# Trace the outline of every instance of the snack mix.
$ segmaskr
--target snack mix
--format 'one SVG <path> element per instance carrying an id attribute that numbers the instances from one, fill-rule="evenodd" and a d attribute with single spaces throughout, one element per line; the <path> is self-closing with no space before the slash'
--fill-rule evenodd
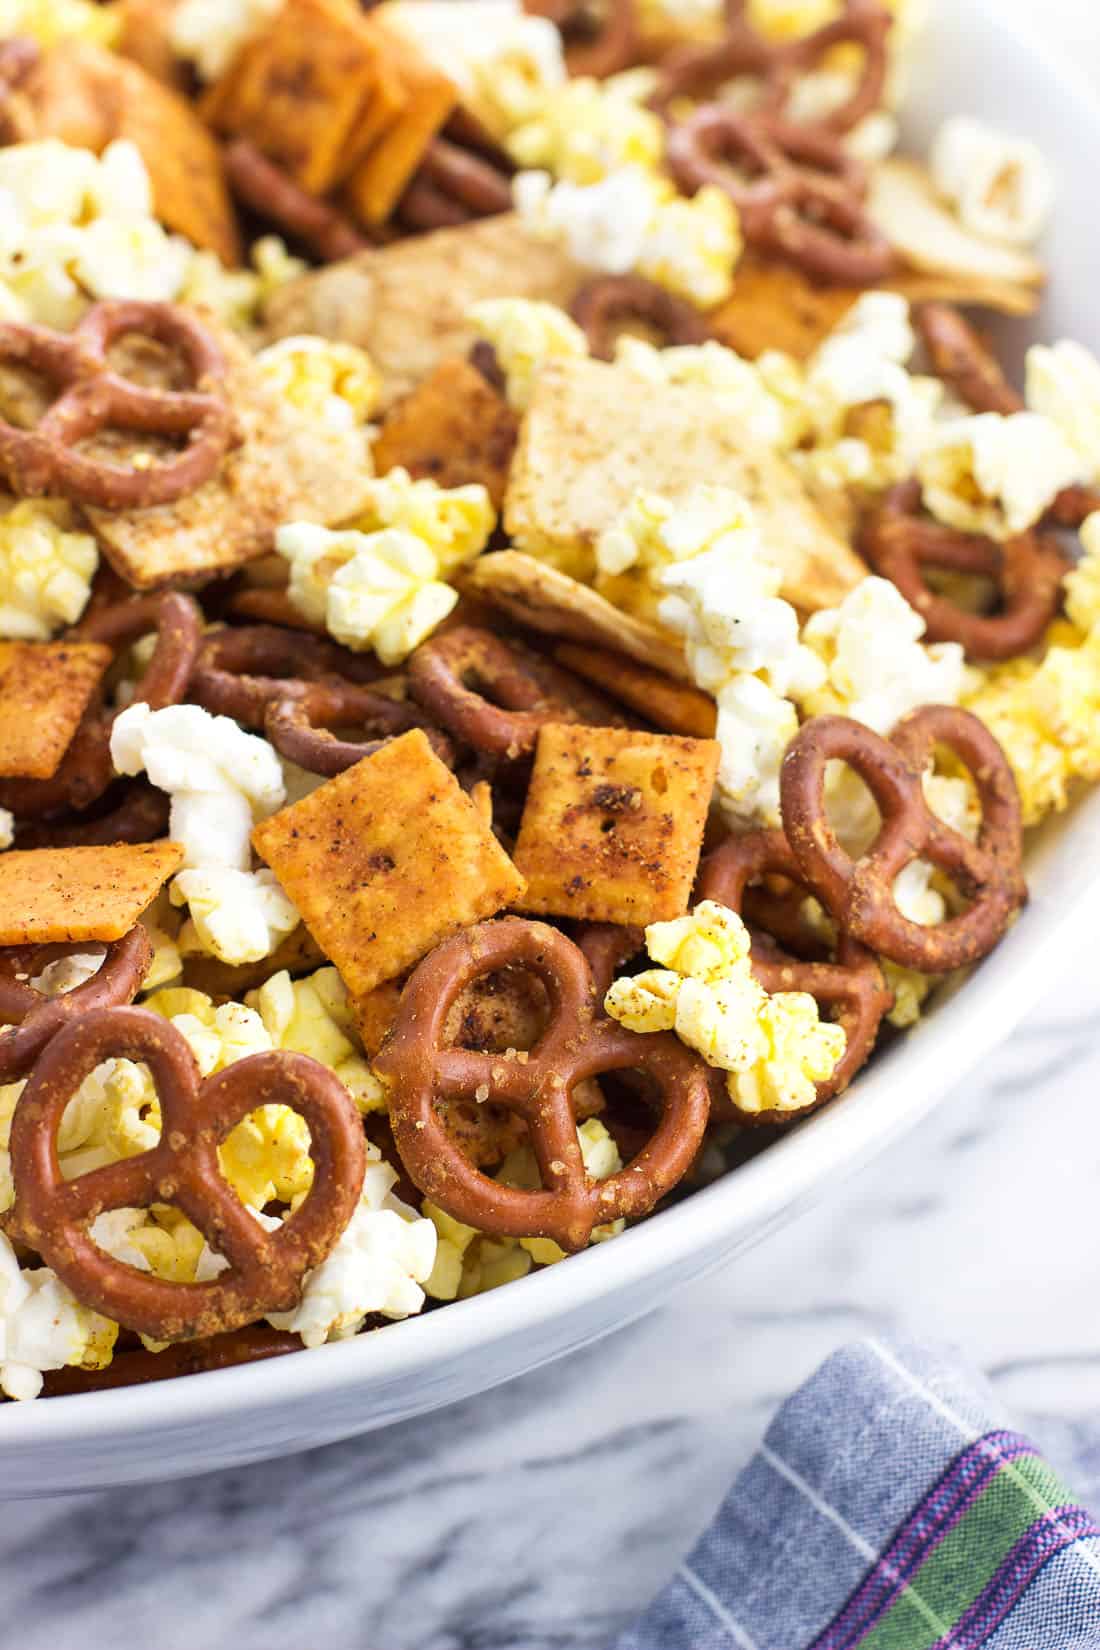
<path id="1" fill-rule="evenodd" d="M 1029 349 L 1021 389 L 1003 373 L 986 327 L 1037 309 L 1052 178 L 1035 146 L 960 114 L 922 156 L 898 154 L 898 112 L 922 7 L 904 0 L 515 0 L 13 0 L 0 56 L 0 1383 L 7 1398 L 68 1395 L 250 1362 L 357 1335 L 552 1266 L 726 1171 L 847 1088 L 867 1061 L 999 944 L 1026 902 L 1022 836 L 1100 776 L 1100 361 L 1070 340 Z"/>

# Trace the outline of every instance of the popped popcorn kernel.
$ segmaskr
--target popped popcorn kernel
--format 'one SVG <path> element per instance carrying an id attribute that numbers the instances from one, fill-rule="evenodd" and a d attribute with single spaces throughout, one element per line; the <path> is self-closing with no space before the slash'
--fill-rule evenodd
<path id="1" fill-rule="evenodd" d="M 308 335 L 286 337 L 260 351 L 255 359 L 262 377 L 283 398 L 304 413 L 346 430 L 364 426 L 378 407 L 382 385 L 381 374 L 365 351 L 352 344 Z"/>
<path id="2" fill-rule="evenodd" d="M 957 115 L 943 123 L 932 146 L 929 159 L 932 178 L 941 195 L 951 203 L 963 224 L 979 236 L 1008 244 L 1031 245 L 1044 231 L 1054 201 L 1055 191 L 1053 175 L 1040 148 L 1033 142 L 1004 134 L 970 115 Z"/>
<path id="3" fill-rule="evenodd" d="M 750 1112 L 794 1110 L 813 1103 L 817 1084 L 828 1080 L 845 1052 L 846 1036 L 842 1026 L 820 1020 L 815 998 L 804 992 L 784 992 L 769 996 L 758 1018 L 765 1048 L 750 1068 L 730 1074 L 730 1093 L 742 1110 Z"/>
<path id="4" fill-rule="evenodd" d="M 920 455 L 915 469 L 922 485 L 924 504 L 937 519 L 949 526 L 1003 540 L 1028 530 L 1043 516 L 1061 490 L 1084 478 L 1081 457 L 1055 422 L 1039 413 L 1021 412 L 1005 416 L 995 413 L 982 413 L 945 422 Z"/>
<path id="5" fill-rule="evenodd" d="M 179 948 L 184 954 L 198 953 L 211 955 L 231 965 L 256 961 L 271 954 L 300 923 L 300 915 L 269 870 L 248 871 L 225 867 L 184 870 L 174 878 L 169 890 L 173 904 L 188 906 L 190 920 L 179 935 Z"/>
<path id="6" fill-rule="evenodd" d="M 90 534 L 75 529 L 73 508 L 63 501 L 23 500 L 0 512 L 0 639 L 46 641 L 58 630 L 77 621 L 85 608 L 99 561 L 95 540 Z"/>
<path id="7" fill-rule="evenodd" d="M 1029 409 L 1053 423 L 1078 456 L 1082 480 L 1100 482 L 1100 360 L 1084 346 L 1064 339 L 1052 346 L 1034 345 L 1028 350 L 1026 362 L 1026 398 Z"/>
<path id="8" fill-rule="evenodd" d="M 562 357 L 584 357 L 589 353 L 585 333 L 563 310 L 547 302 L 515 298 L 484 300 L 471 308 L 469 320 L 492 346 L 505 377 L 507 399 L 519 411 L 527 407 L 537 375 L 549 360 Z"/>
<path id="9" fill-rule="evenodd" d="M 660 163 L 664 150 L 664 131 L 660 119 L 637 100 L 643 86 L 628 74 L 599 81 L 585 77 L 571 78 L 549 94 L 539 108 L 508 135 L 505 146 L 514 162 L 521 168 L 544 168 L 555 176 L 579 184 L 592 184 L 624 166 L 638 166 L 651 171 Z"/>

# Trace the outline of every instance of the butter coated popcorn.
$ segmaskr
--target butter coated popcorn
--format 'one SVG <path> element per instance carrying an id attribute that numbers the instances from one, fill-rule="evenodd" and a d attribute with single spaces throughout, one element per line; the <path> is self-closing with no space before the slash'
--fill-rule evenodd
<path id="1" fill-rule="evenodd" d="M 119 33 L 120 19 L 115 7 L 97 4 L 90 0 L 4 0 L 0 12 L 0 30 L 3 38 L 19 38 L 30 39 L 47 48 L 66 40 L 76 40 L 107 47 L 114 46 Z"/>
<path id="2" fill-rule="evenodd" d="M 1054 178 L 1040 148 L 1032 142 L 1005 134 L 970 116 L 960 115 L 948 119 L 939 130 L 930 154 L 930 166 L 935 187 L 955 208 L 962 223 L 977 235 L 1010 244 L 1027 245 L 1036 241 L 1045 228 L 1055 198 Z"/>
<path id="3" fill-rule="evenodd" d="M 173 878 L 170 895 L 175 905 L 188 905 L 192 932 L 185 930 L 179 940 L 186 951 L 191 940 L 196 948 L 231 964 L 251 963 L 269 955 L 300 922 L 299 914 L 269 870 L 247 871 L 229 867 L 210 867 L 185 870 Z"/>
<path id="4" fill-rule="evenodd" d="M 110 1363 L 118 1326 L 81 1304 L 65 1284 L 47 1267 L 22 1271 L 8 1237 L 0 1233 L 0 1390 L 9 1398 L 24 1400 L 36 1398 L 42 1389 L 42 1373 L 72 1365 L 94 1370 Z"/>
<path id="5" fill-rule="evenodd" d="M 519 168 L 542 169 L 576 184 L 592 184 L 621 168 L 634 165 L 651 171 L 660 163 L 664 150 L 664 133 L 660 119 L 636 100 L 636 83 L 628 76 L 613 76 L 602 82 L 583 77 L 572 79 L 548 95 L 538 110 L 509 134 L 505 147 Z"/>
<path id="6" fill-rule="evenodd" d="M 916 471 L 922 484 L 924 503 L 934 516 L 949 526 L 1003 540 L 1032 528 L 1062 489 L 1084 478 L 1081 457 L 1052 419 L 1037 413 L 1023 412 L 1005 416 L 987 412 L 944 423 L 919 458 Z"/>
<path id="7" fill-rule="evenodd" d="M 1034 345 L 1028 350 L 1026 366 L 1026 397 L 1029 408 L 1054 424 L 1078 456 L 1081 480 L 1100 482 L 1100 361 L 1086 348 L 1068 339 L 1051 346 Z"/>
<path id="8" fill-rule="evenodd" d="M 78 620 L 87 602 L 99 559 L 94 537 L 75 528 L 72 507 L 63 501 L 23 500 L 0 512 L 0 639 L 48 641 L 55 631 Z"/>
<path id="9" fill-rule="evenodd" d="M 332 966 L 319 969 L 309 976 L 294 981 L 285 970 L 270 977 L 262 986 L 247 995 L 246 1002 L 259 1013 L 273 1046 L 307 1054 L 329 1067 L 339 1077 L 362 1112 L 386 1110 L 386 1091 L 362 1053 L 345 988 L 337 970 Z"/>
<path id="10" fill-rule="evenodd" d="M 381 390 L 381 376 L 366 352 L 349 343 L 309 335 L 286 337 L 258 352 L 255 364 L 266 381 L 280 396 L 305 413 L 347 430 L 364 425 L 377 408 Z"/>
<path id="11" fill-rule="evenodd" d="M 511 405 L 521 411 L 527 406 L 536 377 L 546 363 L 553 358 L 588 356 L 588 344 L 584 332 L 563 310 L 550 303 L 533 300 L 503 298 L 486 300 L 473 306 L 469 316 L 470 321 L 493 347 L 506 380 L 506 394 Z"/>

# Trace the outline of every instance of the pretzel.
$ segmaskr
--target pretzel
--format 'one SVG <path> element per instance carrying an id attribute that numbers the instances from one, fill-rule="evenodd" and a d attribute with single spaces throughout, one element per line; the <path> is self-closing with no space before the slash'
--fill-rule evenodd
<path id="1" fill-rule="evenodd" d="M 398 206 L 398 216 L 411 228 L 427 230 L 452 226 L 508 212 L 513 204 L 509 176 L 489 159 L 445 138 L 436 137 L 429 144 Z"/>
<path id="2" fill-rule="evenodd" d="M 267 738 L 283 756 L 310 772 L 332 777 L 381 748 L 388 740 L 415 727 L 421 727 L 439 758 L 453 766 L 454 749 L 447 737 L 428 724 L 418 708 L 352 683 L 315 686 L 312 697 L 274 699 L 266 709 L 264 728 Z M 379 736 L 365 740 L 337 739 L 324 725 L 347 725 L 362 724 L 366 732 Z"/>
<path id="3" fill-rule="evenodd" d="M 866 524 L 861 545 L 862 552 L 875 570 L 893 582 L 912 607 L 925 618 L 927 640 L 959 642 L 972 659 L 1001 660 L 1021 655 L 1038 643 L 1058 611 L 1067 561 L 1054 537 L 1030 530 L 1001 544 L 982 535 L 964 533 L 932 521 L 921 512 L 921 483 L 913 479 L 890 489 Z M 998 584 L 1000 608 L 994 614 L 971 613 L 929 587 L 923 573 L 927 567 L 990 577 Z"/>
<path id="4" fill-rule="evenodd" d="M 19 828 L 16 845 L 21 849 L 86 845 L 101 846 L 122 843 L 140 843 L 151 842 L 167 835 L 170 815 L 170 799 L 166 793 L 152 786 L 144 779 L 119 781 L 107 793 L 108 802 L 117 797 L 104 813 L 95 812 L 94 817 L 65 815 Z"/>
<path id="5" fill-rule="evenodd" d="M 105 946 L 103 960 L 97 972 L 74 989 L 49 997 L 28 982 L 51 961 L 87 947 L 65 944 L 10 947 L 0 951 L 0 1024 L 12 1028 L 0 1034 L 0 1084 L 28 1076 L 44 1046 L 67 1025 L 95 1009 L 129 1003 L 136 994 L 152 960 L 152 946 L 145 928 L 138 923 L 122 939 Z"/>
<path id="6" fill-rule="evenodd" d="M 143 701 L 155 710 L 181 702 L 188 687 L 202 635 L 203 615 L 194 598 L 177 592 L 132 598 L 113 606 L 99 607 L 70 632 L 74 638 L 103 642 L 119 650 L 155 630 L 158 643 L 136 686 L 131 702 Z M 49 780 L 13 780 L 0 783 L 0 805 L 8 807 L 18 819 L 40 819 L 65 808 L 79 811 L 93 805 L 116 779 L 110 748 L 111 729 L 117 713 L 100 702 L 86 712 L 55 774 Z"/>
<path id="7" fill-rule="evenodd" d="M 758 982 L 767 992 L 802 991 L 814 997 L 822 1011 L 830 1012 L 846 1033 L 846 1049 L 831 1077 L 817 1085 L 814 1105 L 794 1112 L 736 1115 L 747 1121 L 787 1122 L 842 1092 L 865 1063 L 873 1049 L 881 1021 L 894 1001 L 872 952 L 843 931 L 839 934 L 834 960 L 804 959 L 779 948 L 776 937 L 752 929 L 751 967 Z M 801 871 L 782 830 L 761 830 L 730 837 L 702 862 L 697 897 L 717 901 L 738 914 L 744 915 L 749 886 L 768 874 L 777 874 L 796 884 L 801 881 Z"/>
<path id="8" fill-rule="evenodd" d="M 187 1040 L 166 1020 L 141 1008 L 95 1009 L 54 1036 L 41 1055 L 12 1116 L 10 1149 L 15 1202 L 2 1221 L 9 1235 L 36 1250 L 85 1305 L 154 1340 L 179 1341 L 238 1328 L 271 1312 L 291 1310 L 299 1299 L 304 1275 L 329 1253 L 356 1208 L 365 1170 L 365 1142 L 355 1106 L 334 1074 L 311 1058 L 283 1050 L 246 1057 L 203 1082 Z M 159 1094 L 162 1121 L 161 1139 L 152 1149 L 65 1181 L 58 1161 L 56 1133 L 71 1096 L 96 1065 L 108 1057 L 125 1057 L 148 1066 Z M 217 1149 L 240 1120 L 267 1103 L 287 1105 L 307 1121 L 314 1177 L 303 1203 L 272 1233 L 261 1226 L 220 1175 Z M 209 1283 L 173 1283 L 109 1257 L 89 1236 L 89 1227 L 103 1211 L 148 1207 L 155 1203 L 177 1207 L 229 1266 Z"/>
<path id="9" fill-rule="evenodd" d="M 746 242 L 789 259 L 822 279 L 853 286 L 872 284 L 888 272 L 894 258 L 890 245 L 864 210 L 866 171 L 847 152 L 839 139 L 823 128 L 793 124 L 775 115 L 744 115 L 715 104 L 703 106 L 668 132 L 666 160 L 679 187 L 692 194 L 708 184 L 723 189 L 737 207 Z M 756 175 L 746 183 L 739 169 L 747 165 Z"/>
<path id="10" fill-rule="evenodd" d="M 525 0 L 525 10 L 546 17 L 566 35 L 573 31 L 575 39 L 566 41 L 566 66 L 570 78 L 589 77 L 603 79 L 635 64 L 640 56 L 640 31 L 635 0 L 605 0 L 605 14 L 602 19 L 590 17 L 584 0 Z"/>
<path id="11" fill-rule="evenodd" d="M 636 275 L 598 277 L 582 285 L 569 307 L 569 313 L 587 335 L 591 354 L 599 359 L 612 360 L 616 335 L 627 322 L 642 321 L 661 335 L 663 345 L 692 345 L 702 343 L 709 335 L 708 327 L 693 306 L 652 282 Z"/>
<path id="12" fill-rule="evenodd" d="M 326 263 L 342 260 L 364 249 L 369 243 L 335 207 L 305 191 L 249 141 L 237 138 L 222 151 L 227 179 L 234 195 L 242 205 L 274 224 Z"/>
<path id="13" fill-rule="evenodd" d="M 195 491 L 216 473 L 234 434 L 234 419 L 223 386 L 228 364 L 215 338 L 197 317 L 170 303 L 107 299 L 92 306 L 69 334 L 18 321 L 0 322 L 0 362 L 40 373 L 62 391 L 33 429 L 20 429 L 0 418 L 0 471 L 19 496 L 60 495 L 75 502 L 111 510 L 141 509 L 171 502 Z M 129 333 L 145 335 L 181 355 L 194 387 L 186 392 L 145 387 L 113 370 L 107 358 L 112 344 Z M 78 452 L 78 444 L 111 428 L 187 437 L 183 451 L 162 463 L 139 453 L 127 464 Z"/>
<path id="14" fill-rule="evenodd" d="M 408 664 L 411 694 L 451 733 L 483 754 L 512 760 L 532 754 L 540 729 L 548 723 L 584 722 L 599 726 L 622 726 L 622 717 L 601 697 L 573 675 L 536 654 L 473 626 L 462 626 L 430 639 L 415 651 Z"/>
<path id="15" fill-rule="evenodd" d="M 262 730 L 269 705 L 282 700 L 304 700 L 320 718 L 350 684 L 377 680 L 381 671 L 372 657 L 357 655 L 324 638 L 278 626 L 261 624 L 212 631 L 204 637 L 194 668 L 190 691 L 193 700 L 212 712 L 229 716 L 250 727 Z"/>
<path id="16" fill-rule="evenodd" d="M 809 720 L 789 746 L 780 771 L 782 824 L 803 881 L 821 901 L 841 931 L 902 966 L 937 975 L 978 960 L 994 948 L 1027 896 L 1021 870 L 1021 815 L 1014 777 L 999 744 L 975 716 L 955 706 L 925 706 L 904 718 L 887 741 L 861 723 L 834 715 Z M 832 759 L 847 762 L 867 784 L 883 818 L 879 831 L 869 849 L 855 862 L 841 847 L 827 818 L 824 792 L 826 767 Z M 976 844 L 943 823 L 927 806 L 921 779 L 936 745 L 942 744 L 960 758 L 972 777 L 981 804 L 982 820 Z M 966 911 L 931 927 L 905 919 L 894 904 L 893 883 L 902 868 L 920 856 L 946 872 L 971 903 Z"/>
<path id="17" fill-rule="evenodd" d="M 975 412 L 992 412 L 1007 416 L 1026 410 L 1026 400 L 1008 380 L 999 361 L 975 328 L 952 305 L 927 303 L 915 309 L 916 327 L 928 352 L 935 374 Z M 1079 529 L 1087 516 L 1100 509 L 1100 489 L 1078 485 L 1063 489 L 1056 497 L 1049 513 L 1057 525 L 1073 530 Z"/>
<path id="18" fill-rule="evenodd" d="M 140 1348 L 116 1352 L 110 1363 L 101 1369 L 90 1370 L 69 1366 L 45 1374 L 42 1396 L 55 1397 L 115 1389 L 249 1364 L 301 1350 L 303 1345 L 299 1336 L 263 1325 L 256 1325 L 213 1336 L 166 1346 L 155 1352 Z"/>
<path id="19" fill-rule="evenodd" d="M 420 963 L 404 990 L 392 1036 L 374 1066 L 390 1084 L 390 1119 L 398 1152 L 416 1186 L 451 1215 L 482 1231 L 513 1236 L 546 1236 L 573 1252 L 587 1245 L 594 1227 L 612 1219 L 645 1215 L 686 1174 L 702 1140 L 708 1116 L 707 1078 L 702 1064 L 671 1034 L 636 1034 L 597 1014 L 592 977 L 581 951 L 560 932 L 539 922 L 510 917 L 477 925 L 445 942 Z M 645 1148 L 623 1170 L 601 1182 L 588 1181 L 577 1139 L 572 1092 L 585 1079 L 618 1070 L 638 1070 L 655 1080 L 661 1091 L 659 1123 Z M 527 969 L 544 984 L 552 1006 L 551 1022 L 531 1049 L 512 1056 L 440 1046 L 444 1021 L 458 994 L 476 978 L 509 966 Z M 544 1188 L 531 1192 L 504 1186 L 480 1173 L 450 1140 L 436 1112 L 435 1102 L 473 1097 L 501 1104 L 525 1119 Z"/>

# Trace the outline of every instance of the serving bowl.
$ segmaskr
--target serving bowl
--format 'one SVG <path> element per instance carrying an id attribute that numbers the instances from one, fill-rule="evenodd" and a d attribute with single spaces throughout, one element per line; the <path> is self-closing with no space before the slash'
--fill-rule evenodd
<path id="1" fill-rule="evenodd" d="M 1032 837 L 1027 862 L 1032 901 L 996 952 L 954 994 L 944 994 L 914 1031 L 880 1055 L 841 1101 L 788 1132 L 753 1160 L 616 1239 L 497 1291 L 303 1355 L 159 1384 L 0 1407 L 0 1483 L 8 1496 L 43 1495 L 195 1474 L 301 1450 L 404 1420 L 494 1386 L 630 1323 L 680 1287 L 760 1241 L 940 1104 L 1026 1013 L 1050 979 L 1057 957 L 1080 945 L 1100 906 L 1100 796 L 1097 792 Z M 1053 277 L 1043 311 L 1033 325 L 1004 338 L 1011 355 L 1034 336 L 1072 337 L 1098 348 L 1092 213 L 1094 155 L 1100 147 L 1100 107 L 1071 69 L 1049 58 L 1036 40 L 1000 19 L 993 0 L 941 0 L 916 55 L 906 125 L 908 139 L 923 146 L 945 115 L 966 111 L 1038 141 L 1061 183 L 1059 207 L 1046 249 Z"/>

